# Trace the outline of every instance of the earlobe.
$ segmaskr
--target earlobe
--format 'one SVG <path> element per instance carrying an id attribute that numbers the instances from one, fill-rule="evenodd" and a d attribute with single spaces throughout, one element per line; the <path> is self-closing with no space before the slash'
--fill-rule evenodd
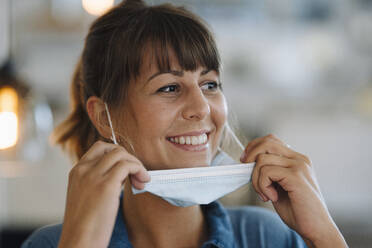
<path id="1" fill-rule="evenodd" d="M 103 101 L 99 98 L 95 96 L 90 96 L 92 97 L 89 97 L 86 103 L 86 107 L 87 113 L 91 121 L 100 135 L 105 138 L 110 139 L 111 135 L 110 129 L 107 118 L 105 114 L 105 106 Z"/>

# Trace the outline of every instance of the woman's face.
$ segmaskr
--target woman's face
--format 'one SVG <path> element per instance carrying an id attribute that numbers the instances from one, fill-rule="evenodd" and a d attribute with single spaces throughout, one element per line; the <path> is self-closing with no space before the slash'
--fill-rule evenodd
<path id="1" fill-rule="evenodd" d="M 126 136 L 131 142 L 137 156 L 148 170 L 192 167 L 209 165 L 216 152 L 227 116 L 227 107 L 225 98 L 219 86 L 219 77 L 216 71 L 200 67 L 195 71 L 183 71 L 174 57 L 171 61 L 171 71 L 161 72 L 150 62 L 148 67 L 144 65 L 136 82 L 129 84 L 127 100 L 125 104 L 126 116 L 122 122 L 121 126 L 125 131 Z"/>

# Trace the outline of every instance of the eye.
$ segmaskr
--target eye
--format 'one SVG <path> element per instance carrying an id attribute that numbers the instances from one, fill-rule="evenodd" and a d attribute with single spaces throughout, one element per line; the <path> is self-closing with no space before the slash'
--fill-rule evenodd
<path id="1" fill-rule="evenodd" d="M 217 89 L 221 87 L 221 84 L 214 81 L 209 81 L 211 82 L 208 82 L 202 85 L 201 87 L 203 90 L 214 91 L 219 90 Z"/>
<path id="2" fill-rule="evenodd" d="M 179 86 L 177 85 L 168 85 L 166 86 L 161 88 L 156 91 L 158 92 L 162 92 L 166 93 L 177 92 L 179 91 Z"/>

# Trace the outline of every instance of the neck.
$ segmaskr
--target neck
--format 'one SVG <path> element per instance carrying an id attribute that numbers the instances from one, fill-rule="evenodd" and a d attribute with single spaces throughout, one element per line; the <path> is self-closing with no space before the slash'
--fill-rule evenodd
<path id="1" fill-rule="evenodd" d="M 200 247 L 207 237 L 207 228 L 201 207 L 198 205 L 187 207 L 177 207 L 158 197 L 149 193 L 143 193 L 136 195 L 132 195 L 131 186 L 128 179 L 125 185 L 123 201 L 123 209 L 122 209 L 126 224 L 129 238 L 134 247 Z"/>

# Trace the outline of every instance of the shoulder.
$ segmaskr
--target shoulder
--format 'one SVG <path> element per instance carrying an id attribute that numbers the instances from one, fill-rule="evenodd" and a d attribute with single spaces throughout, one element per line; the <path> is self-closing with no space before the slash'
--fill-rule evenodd
<path id="1" fill-rule="evenodd" d="M 240 245 L 239 247 L 246 247 L 250 244 L 256 244 L 257 247 L 306 247 L 305 243 L 299 235 L 285 224 L 276 213 L 260 207 L 246 206 L 245 207 L 233 208 L 228 208 L 227 211 L 229 215 L 234 233 L 235 238 Z"/>
<path id="2" fill-rule="evenodd" d="M 55 225 L 51 225 L 43 227 L 34 231 L 22 245 L 21 248 L 39 248 L 37 247 L 53 248 L 58 246 L 58 244 L 62 229 L 62 224 L 57 224 Z"/>

